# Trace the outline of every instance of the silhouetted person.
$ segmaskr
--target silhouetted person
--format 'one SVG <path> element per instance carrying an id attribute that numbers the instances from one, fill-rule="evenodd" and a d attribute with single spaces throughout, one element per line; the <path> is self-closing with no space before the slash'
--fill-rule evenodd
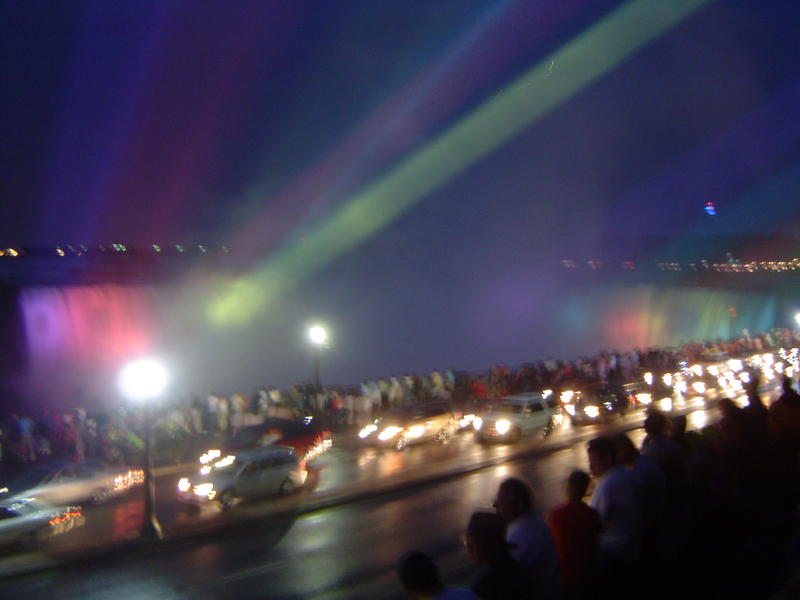
<path id="1" fill-rule="evenodd" d="M 760 381 L 760 375 L 756 372 L 751 376 L 751 380 L 747 387 L 747 394 L 748 404 L 742 409 L 742 413 L 746 429 L 746 440 L 749 446 L 758 448 L 762 447 L 766 442 L 768 431 L 768 410 L 758 392 Z"/>
<path id="2" fill-rule="evenodd" d="M 638 501 L 642 508 L 642 535 L 641 554 L 645 562 L 652 564 L 659 560 L 662 553 L 660 545 L 661 539 L 661 528 L 664 517 L 666 502 L 666 478 L 661 468 L 651 457 L 641 454 L 627 435 L 618 433 L 613 439 L 616 449 L 618 464 L 628 468 L 634 477 L 638 495 Z"/>
<path id="3" fill-rule="evenodd" d="M 548 517 L 548 522 L 555 542 L 563 587 L 564 597 L 569 600 L 587 597 L 589 588 L 596 573 L 597 553 L 597 545 L 601 529 L 600 515 L 583 502 L 591 479 L 584 471 L 576 470 L 569 475 L 566 484 L 567 502 L 551 510 Z"/>
<path id="4" fill-rule="evenodd" d="M 477 600 L 477 596 L 469 589 L 446 585 L 442 583 L 437 567 L 427 554 L 416 551 L 411 551 L 402 556 L 397 565 L 397 573 L 401 583 L 405 590 L 418 600 Z"/>
<path id="5" fill-rule="evenodd" d="M 590 471 L 597 481 L 589 503 L 600 515 L 602 530 L 599 543 L 599 553 L 601 576 L 601 595 L 612 593 L 619 597 L 629 597 L 631 582 L 629 576 L 635 569 L 641 546 L 642 508 L 637 490 L 637 485 L 632 473 L 617 462 L 615 444 L 609 437 L 600 437 L 589 441 L 588 454 Z"/>
<path id="6" fill-rule="evenodd" d="M 536 598 L 554 598 L 558 596 L 559 582 L 558 565 L 555 546 L 550 530 L 544 522 L 534 511 L 532 490 L 521 480 L 516 478 L 509 478 L 501 483 L 494 505 L 498 514 L 506 524 L 506 540 L 509 544 L 511 555 L 524 567 L 531 582 Z"/>
<path id="7" fill-rule="evenodd" d="M 474 577 L 470 586 L 473 592 L 482 600 L 508 600 L 527 599 L 533 596 L 528 579 L 523 568 L 510 554 L 505 538 L 505 526 L 499 515 L 486 512 L 476 512 L 471 516 L 465 535 L 467 551 L 472 560 L 479 566 L 479 570 Z"/>
<path id="8" fill-rule="evenodd" d="M 771 433 L 786 451 L 796 453 L 800 448 L 800 395 L 793 389 L 791 379 L 785 376 L 782 384 L 783 392 L 779 398 L 771 405 L 768 411 L 768 422 Z"/>

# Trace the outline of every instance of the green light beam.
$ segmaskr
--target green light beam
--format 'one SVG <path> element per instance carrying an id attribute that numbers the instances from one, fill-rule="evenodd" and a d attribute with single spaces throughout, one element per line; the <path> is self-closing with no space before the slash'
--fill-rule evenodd
<path id="1" fill-rule="evenodd" d="M 425 146 L 401 162 L 386 175 L 357 194 L 302 241 L 288 244 L 252 273 L 230 283 L 208 306 L 208 318 L 219 325 L 246 323 L 280 294 L 295 286 L 323 266 L 373 235 L 421 200 L 587 86 L 618 66 L 630 56 L 713 0 L 631 0 L 547 57 L 498 94 Z"/>

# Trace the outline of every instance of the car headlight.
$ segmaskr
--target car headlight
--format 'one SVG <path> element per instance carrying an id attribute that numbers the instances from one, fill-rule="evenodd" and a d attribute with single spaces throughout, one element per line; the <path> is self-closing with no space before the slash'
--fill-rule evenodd
<path id="1" fill-rule="evenodd" d="M 511 426 L 511 422 L 506 419 L 499 419 L 495 424 L 495 428 L 498 434 L 502 435 L 506 433 L 510 430 Z"/>
<path id="2" fill-rule="evenodd" d="M 221 457 L 221 450 L 217 449 L 211 449 L 202 455 L 199 460 L 201 464 L 206 464 L 217 458 Z"/>
<path id="3" fill-rule="evenodd" d="M 409 438 L 416 438 L 420 437 L 424 434 L 425 430 L 425 425 L 413 425 L 409 430 L 407 434 Z"/>
<path id="4" fill-rule="evenodd" d="M 396 426 L 391 426 L 385 428 L 378 436 L 379 440 L 384 441 L 388 440 L 394 437 L 404 429 Z"/>
<path id="5" fill-rule="evenodd" d="M 368 424 L 360 430 L 359 435 L 358 433 L 359 438 L 363 439 L 367 437 L 373 433 L 377 430 L 377 426 L 373 424 Z"/>
<path id="6" fill-rule="evenodd" d="M 597 418 L 600 413 L 599 407 L 593 405 L 589 405 L 584 408 L 584 412 L 587 417 L 592 418 Z"/>
<path id="7" fill-rule="evenodd" d="M 208 483 L 199 484 L 194 487 L 194 494 L 198 496 L 204 496 L 211 497 L 214 493 L 214 488 L 213 483 L 207 482 Z"/>
<path id="8" fill-rule="evenodd" d="M 483 422 L 482 418 L 480 417 L 476 417 L 473 421 L 472 423 L 475 430 L 480 430 L 482 426 Z"/>
<path id="9" fill-rule="evenodd" d="M 638 393 L 636 396 L 638 402 L 643 405 L 647 405 L 651 404 L 652 400 L 652 398 L 651 394 L 647 393 Z"/>
<path id="10" fill-rule="evenodd" d="M 188 478 L 185 478 L 185 477 L 180 479 L 177 486 L 179 491 L 182 492 L 188 492 L 191 486 Z"/>
<path id="11" fill-rule="evenodd" d="M 566 412 L 570 415 L 573 416 L 575 415 L 575 406 L 572 404 L 566 404 L 565 407 Z"/>

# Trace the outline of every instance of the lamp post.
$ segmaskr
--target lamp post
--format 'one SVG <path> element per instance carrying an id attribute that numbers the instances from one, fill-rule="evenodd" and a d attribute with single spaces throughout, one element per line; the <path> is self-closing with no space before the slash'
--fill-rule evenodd
<path id="1" fill-rule="evenodd" d="M 153 476 L 153 462 L 151 450 L 151 417 L 150 402 L 162 394 L 168 382 L 168 376 L 165 366 L 155 359 L 139 359 L 125 365 L 120 372 L 118 381 L 120 390 L 127 399 L 142 403 L 144 414 L 145 440 L 145 459 L 144 479 L 145 493 L 144 518 L 141 529 L 141 538 L 160 539 L 163 535 L 162 530 L 155 511 L 155 488 Z"/>
<path id="2" fill-rule="evenodd" d="M 308 331 L 308 336 L 314 350 L 313 355 L 314 382 L 317 394 L 321 392 L 320 365 L 320 357 L 322 348 L 326 347 L 329 337 L 328 331 L 322 325 L 312 325 Z"/>

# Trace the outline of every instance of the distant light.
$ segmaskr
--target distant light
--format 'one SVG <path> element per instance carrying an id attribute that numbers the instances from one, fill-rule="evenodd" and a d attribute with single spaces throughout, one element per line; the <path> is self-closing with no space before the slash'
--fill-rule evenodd
<path id="1" fill-rule="evenodd" d="M 716 209 L 714 203 L 710 201 L 707 201 L 704 209 L 707 214 L 711 216 L 715 216 L 716 214 Z"/>
<path id="2" fill-rule="evenodd" d="M 795 314 L 795 320 L 797 323 L 799 327 L 800 325 L 800 313 L 796 313 L 798 314 Z"/>
<path id="3" fill-rule="evenodd" d="M 327 330 L 323 327 L 319 325 L 315 325 L 310 327 L 308 331 L 308 336 L 312 343 L 318 346 L 322 346 L 326 344 L 328 340 L 328 334 Z"/>
<path id="4" fill-rule="evenodd" d="M 56 248 L 56 252 L 59 256 L 63 257 L 65 256 L 65 252 L 62 248 L 58 247 Z"/>
<path id="5" fill-rule="evenodd" d="M 12 248 L 8 248 L 6 252 L 7 252 L 7 254 L 13 257 L 17 257 L 19 256 L 19 252 L 16 249 Z"/>
<path id="6" fill-rule="evenodd" d="M 163 364 L 152 358 L 135 360 L 124 366 L 120 373 L 118 381 L 119 389 L 125 397 L 134 400 L 146 400 L 156 397 L 162 393 L 166 387 L 168 380 L 167 371 Z"/>
<path id="7" fill-rule="evenodd" d="M 161 248 L 159 245 L 155 244 L 153 244 L 152 247 L 153 248 L 155 252 L 161 252 Z"/>
<path id="8" fill-rule="evenodd" d="M 175 247 L 177 251 L 182 253 L 185 252 L 185 248 L 181 245 L 180 244 L 176 244 Z"/>
<path id="9" fill-rule="evenodd" d="M 202 245 L 198 245 L 198 249 L 203 253 L 206 253 L 207 251 L 207 250 L 206 246 Z"/>

